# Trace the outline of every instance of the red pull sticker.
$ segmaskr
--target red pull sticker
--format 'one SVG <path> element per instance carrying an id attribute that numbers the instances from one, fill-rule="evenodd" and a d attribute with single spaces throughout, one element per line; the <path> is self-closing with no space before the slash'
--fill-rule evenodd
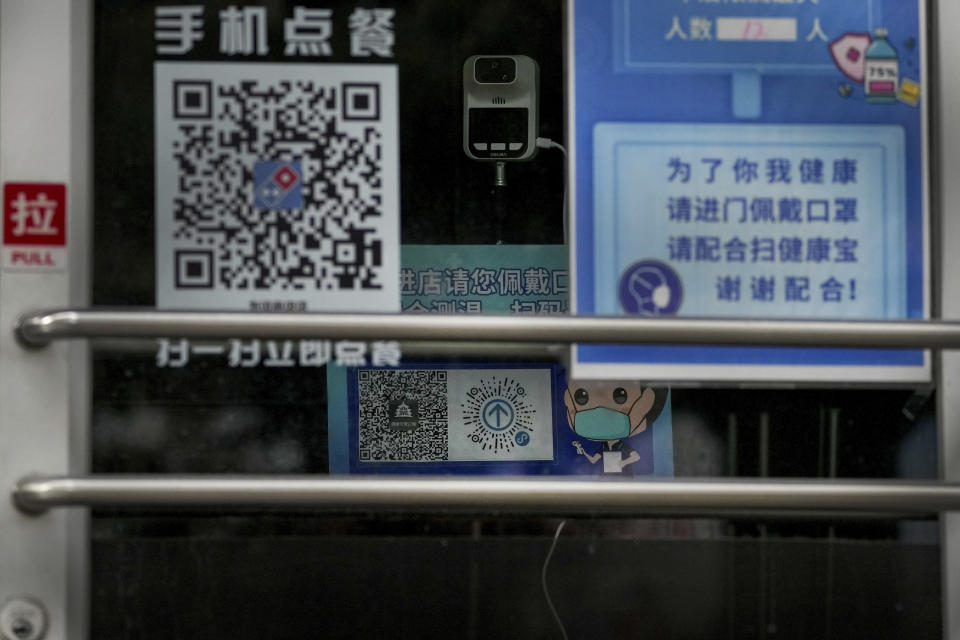
<path id="1" fill-rule="evenodd" d="M 66 185 L 55 183 L 5 183 L 3 193 L 3 268 L 13 270 L 39 270 L 63 268 L 65 260 L 66 234 Z"/>

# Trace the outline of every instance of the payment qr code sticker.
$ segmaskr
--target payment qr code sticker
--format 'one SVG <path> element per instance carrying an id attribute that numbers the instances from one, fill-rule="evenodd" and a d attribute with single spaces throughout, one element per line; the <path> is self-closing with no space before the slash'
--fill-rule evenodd
<path id="1" fill-rule="evenodd" d="M 359 458 L 361 462 L 423 462 L 448 460 L 448 417 L 447 394 L 448 372 L 444 370 L 362 370 L 358 371 L 359 421 Z"/>
<path id="2" fill-rule="evenodd" d="M 160 62 L 155 64 L 157 306 L 161 308 L 197 308 L 255 310 L 399 311 L 399 191 L 397 66 L 393 65 Z"/>
<path id="3" fill-rule="evenodd" d="M 358 453 L 360 462 L 507 462 L 554 459 L 554 445 L 551 374 L 549 369 L 488 369 L 402 370 L 359 369 L 357 373 L 358 409 Z"/>

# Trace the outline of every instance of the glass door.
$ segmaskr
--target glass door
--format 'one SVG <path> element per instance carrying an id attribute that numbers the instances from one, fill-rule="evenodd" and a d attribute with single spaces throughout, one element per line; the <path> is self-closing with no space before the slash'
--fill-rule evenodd
<path id="1" fill-rule="evenodd" d="M 0 513 L 10 541 L 0 546 L 0 633 L 12 637 L 260 638 L 265 636 L 382 637 L 931 637 L 949 634 L 952 532 L 942 507 L 881 509 L 856 494 L 862 487 L 940 488 L 953 379 L 927 354 L 930 380 L 794 380 L 712 375 L 592 373 L 566 339 L 512 338 L 523 322 L 568 317 L 586 272 L 571 244 L 583 229 L 574 98 L 584 114 L 581 64 L 613 65 L 623 42 L 607 38 L 607 24 L 576 20 L 574 2 L 489 0 L 454 6 L 445 2 L 210 3 L 2 2 L 0 76 L 5 235 L 20 226 L 38 231 L 29 242 L 4 242 L 0 320 L 9 329 L 23 313 L 60 308 L 91 309 L 105 316 L 59 316 L 48 323 L 91 337 L 32 348 L 0 335 L 0 476 L 11 486 L 32 476 L 68 476 L 33 504 L 92 504 L 28 515 L 9 504 Z M 272 328 L 273 323 L 325 317 L 362 326 L 368 314 L 398 314 L 380 329 Z M 702 126 L 693 110 L 651 120 L 652 105 L 619 108 L 624 124 Z M 896 39 L 903 76 L 939 51 L 918 36 L 912 50 Z M 736 113 L 732 79 L 693 74 L 715 99 Z M 233 332 L 161 324 L 189 312 L 232 324 Z M 661 72 L 616 72 L 617 79 L 662 90 L 675 99 Z M 805 20 L 808 7 L 789 7 L 748 29 L 780 30 L 788 16 Z M 797 107 L 788 123 L 760 122 L 782 138 L 800 121 L 826 126 Z M 802 80 L 835 94 L 845 72 L 835 69 Z M 658 308 L 677 290 L 637 272 Z M 815 491 L 855 486 L 850 509 Z M 655 498 L 630 491 L 684 486 L 687 498 Z M 665 10 L 691 43 L 688 6 Z M 617 345 L 613 325 L 598 325 L 596 343 Z M 428 494 L 447 488 L 476 495 L 445 501 Z M 762 90 L 783 91 L 783 77 L 760 77 Z M 745 497 L 772 485 L 779 493 L 751 504 Z M 641 9 L 636 3 L 610 1 L 610 11 Z M 655 216 L 653 204 L 637 199 L 638 215 Z M 431 321 L 480 321 L 452 330 Z M 650 315 L 626 308 L 620 315 L 634 321 Z M 723 46 L 719 22 L 712 22 L 712 40 Z M 731 490 L 710 505 L 711 487 Z M 598 307 L 577 315 L 592 319 L 607 315 Z M 438 332 L 411 340 L 419 325 Z M 692 297 L 692 276 L 676 266 Z M 611 238 L 598 257 L 623 246 Z M 614 507 L 618 490 L 635 500 Z"/>

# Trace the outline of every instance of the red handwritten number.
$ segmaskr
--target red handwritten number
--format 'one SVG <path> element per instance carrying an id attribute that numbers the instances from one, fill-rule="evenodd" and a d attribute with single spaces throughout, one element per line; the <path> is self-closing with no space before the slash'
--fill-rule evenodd
<path id="1" fill-rule="evenodd" d="M 742 36 L 743 39 L 748 40 L 762 39 L 766 36 L 765 27 L 763 21 L 757 20 L 746 20 L 745 27 Z"/>

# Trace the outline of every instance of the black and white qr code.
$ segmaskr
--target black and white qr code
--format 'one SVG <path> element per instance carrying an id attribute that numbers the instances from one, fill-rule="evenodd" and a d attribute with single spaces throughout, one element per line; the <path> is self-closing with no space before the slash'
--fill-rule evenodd
<path id="1" fill-rule="evenodd" d="M 155 66 L 157 304 L 163 308 L 208 308 L 249 310 L 399 310 L 399 187 L 396 66 L 388 65 L 159 62 Z"/>
<path id="2" fill-rule="evenodd" d="M 448 428 L 449 422 L 448 391 L 448 372 L 443 370 L 373 370 L 361 369 L 357 371 L 359 404 L 358 419 L 359 462 L 431 462 L 448 460 Z"/>

